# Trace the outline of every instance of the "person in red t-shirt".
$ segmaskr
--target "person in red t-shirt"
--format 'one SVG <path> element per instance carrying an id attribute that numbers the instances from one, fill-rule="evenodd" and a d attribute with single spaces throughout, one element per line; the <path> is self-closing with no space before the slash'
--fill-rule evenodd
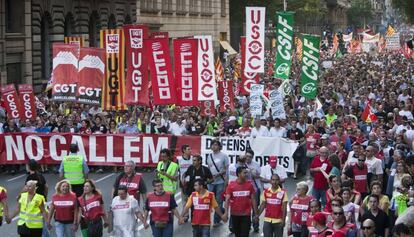
<path id="1" fill-rule="evenodd" d="M 325 207 L 326 203 L 326 192 L 329 188 L 328 183 L 321 170 L 325 171 L 326 173 L 330 173 L 332 167 L 328 161 L 329 151 L 327 147 L 324 146 L 319 149 L 319 155 L 315 156 L 315 159 L 312 161 L 310 170 L 313 175 L 313 179 L 314 181 L 313 185 L 312 194 L 315 199 L 320 200 L 323 207 Z"/>
<path id="2" fill-rule="evenodd" d="M 108 227 L 108 219 L 105 210 L 101 192 L 97 190 L 95 185 L 92 180 L 86 180 L 84 184 L 84 191 L 83 195 L 78 198 L 78 208 L 79 206 L 77 222 L 79 224 L 82 218 L 81 228 L 82 232 L 86 232 L 90 236 L 97 237 L 101 237 L 103 233 L 103 227 Z M 105 224 L 102 227 L 102 218 Z"/>
<path id="3" fill-rule="evenodd" d="M 47 225 L 50 231 L 51 227 L 52 229 L 51 221 L 54 215 L 55 219 L 56 236 L 74 237 L 77 229 L 78 225 L 76 218 L 78 214 L 77 199 L 76 194 L 71 191 L 71 186 L 67 180 L 63 180 L 59 182 L 55 186 L 56 193 L 53 195 L 52 200 L 50 207 L 50 215 L 48 216 Z"/>
<path id="4" fill-rule="evenodd" d="M 252 206 L 255 216 L 254 221 L 258 221 L 258 212 L 255 197 L 255 191 L 253 186 L 251 182 L 247 180 L 248 172 L 246 167 L 241 166 L 236 169 L 236 173 L 238 178 L 234 181 L 230 182 L 226 190 L 225 211 L 223 219 L 226 220 L 228 219 L 229 205 L 231 209 L 231 214 L 233 230 L 235 237 L 245 237 L 249 236 L 250 229 L 251 223 L 251 210 Z"/>

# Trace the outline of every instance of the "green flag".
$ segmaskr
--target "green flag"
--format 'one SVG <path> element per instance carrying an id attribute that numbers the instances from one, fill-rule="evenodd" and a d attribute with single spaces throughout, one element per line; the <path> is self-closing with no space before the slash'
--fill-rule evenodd
<path id="1" fill-rule="evenodd" d="M 319 71 L 320 43 L 320 36 L 308 35 L 304 34 L 303 37 L 303 55 L 301 69 L 301 93 L 305 98 L 312 99 L 316 98 L 317 92 L 317 87 Z"/>
<path id="2" fill-rule="evenodd" d="M 343 56 L 343 55 L 340 49 L 338 48 L 335 54 L 335 58 L 342 58 Z"/>
<path id="3" fill-rule="evenodd" d="M 279 78 L 285 79 L 289 79 L 291 68 L 293 49 L 293 39 L 294 31 L 293 27 L 294 23 L 294 12 L 277 12 L 277 17 L 278 21 L 277 26 L 277 50 L 275 63 L 274 68 L 274 77 Z"/>

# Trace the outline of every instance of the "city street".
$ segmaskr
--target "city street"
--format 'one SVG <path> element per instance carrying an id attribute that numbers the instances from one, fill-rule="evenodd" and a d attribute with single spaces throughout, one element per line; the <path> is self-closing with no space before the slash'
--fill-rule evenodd
<path id="1" fill-rule="evenodd" d="M 16 210 L 16 198 L 20 190 L 22 189 L 26 176 L 25 174 L 21 173 L 14 176 L 4 174 L 0 174 L 0 185 L 6 188 L 8 192 L 8 199 L 9 209 L 12 211 Z M 96 174 L 94 173 L 90 174 L 90 178 L 96 181 L 98 187 L 103 194 L 104 198 L 105 208 L 106 210 L 110 204 L 110 195 L 113 184 L 118 173 L 107 172 L 102 174 Z M 1 236 L 8 236 L 12 237 L 17 236 L 17 218 L 15 218 L 12 223 L 8 225 L 5 222 L 0 228 Z M 174 227 L 174 236 L 191 236 L 192 234 L 191 224 L 187 223 L 181 226 L 175 220 Z M 227 224 L 222 224 L 219 226 L 211 229 L 211 236 L 218 237 L 231 236 Z M 48 199 L 49 201 L 54 192 L 55 185 L 58 180 L 58 175 L 54 174 L 44 174 L 49 187 Z M 298 180 L 289 179 L 284 187 L 288 189 L 289 199 L 294 194 L 295 188 L 295 183 L 300 181 Z M 148 190 L 152 190 L 151 183 L 154 177 L 154 172 L 144 172 L 144 179 Z M 143 227 L 142 223 L 139 224 L 139 234 L 143 237 L 148 237 L 153 236 L 149 227 L 146 231 Z M 179 206 L 180 213 L 183 205 L 180 191 L 175 196 L 177 203 Z M 258 235 L 252 231 L 250 236 L 262 236 L 261 231 Z M 104 236 L 110 236 L 105 229 L 104 231 Z M 56 236 L 52 228 L 51 236 Z M 81 236 L 80 231 L 78 231 L 76 236 Z"/>

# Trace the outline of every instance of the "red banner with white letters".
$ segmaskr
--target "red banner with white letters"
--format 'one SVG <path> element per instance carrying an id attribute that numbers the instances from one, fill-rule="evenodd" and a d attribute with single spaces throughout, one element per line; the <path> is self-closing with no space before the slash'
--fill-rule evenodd
<path id="1" fill-rule="evenodd" d="M 102 87 L 104 79 L 105 71 L 105 50 L 100 48 L 80 48 L 79 73 L 79 82 L 77 88 L 77 102 L 80 103 L 94 105 L 101 105 L 102 99 Z"/>
<path id="2" fill-rule="evenodd" d="M 35 99 L 32 85 L 26 84 L 22 84 L 18 86 L 18 88 L 19 96 L 21 104 L 21 115 L 22 119 L 26 119 L 33 120 L 36 118 L 37 114 L 35 104 Z"/>
<path id="3" fill-rule="evenodd" d="M 79 50 L 79 46 L 73 44 L 53 43 L 53 69 L 52 74 L 53 80 L 52 99 L 56 101 L 63 101 L 76 102 L 76 88 L 78 81 L 78 70 Z"/>
<path id="4" fill-rule="evenodd" d="M 259 74 L 257 73 L 251 73 L 247 72 L 244 70 L 245 64 L 246 44 L 246 38 L 241 36 L 240 41 L 240 50 L 242 62 L 241 69 L 242 73 L 241 74 L 242 82 L 240 86 L 240 93 L 243 95 L 250 95 L 250 88 L 252 84 L 258 84 L 259 82 Z"/>
<path id="5" fill-rule="evenodd" d="M 230 111 L 234 110 L 235 106 L 234 105 L 234 96 L 233 85 L 233 81 L 229 81 L 225 80 L 226 81 L 222 81 L 218 82 L 219 89 L 218 93 L 220 100 L 220 112 L 224 112 L 230 110 Z"/>
<path id="6" fill-rule="evenodd" d="M 216 115 L 216 111 L 214 101 L 210 100 L 212 101 L 201 101 L 200 104 L 200 115 L 205 116 L 214 116 Z"/>
<path id="7" fill-rule="evenodd" d="M 154 104 L 157 105 L 175 104 L 177 100 L 176 95 L 176 88 L 172 68 L 169 49 L 169 38 L 162 38 L 160 39 L 151 39 L 145 40 L 144 44 L 146 49 L 146 56 L 148 59 L 151 78 L 152 90 Z"/>
<path id="8" fill-rule="evenodd" d="M 128 25 L 124 27 L 125 41 L 125 45 L 127 61 L 127 69 L 125 95 L 125 103 L 129 105 L 138 105 L 149 106 L 149 89 L 148 66 L 148 60 L 145 56 L 144 44 L 144 40 L 148 39 L 148 28 L 143 25 Z"/>
<path id="9" fill-rule="evenodd" d="M 22 109 L 21 106 L 20 100 L 17 94 L 14 84 L 8 84 L 10 85 L 5 85 L 1 86 L 1 90 L 3 105 L 4 105 L 9 119 L 16 119 L 21 118 Z"/>
<path id="10" fill-rule="evenodd" d="M 197 55 L 198 43 L 198 39 L 176 39 L 173 43 L 174 47 L 175 69 L 175 77 L 177 89 L 177 105 L 184 106 L 198 106 L 198 94 L 197 90 L 198 84 L 198 72 L 197 68 L 198 66 L 197 61 L 198 53 Z"/>

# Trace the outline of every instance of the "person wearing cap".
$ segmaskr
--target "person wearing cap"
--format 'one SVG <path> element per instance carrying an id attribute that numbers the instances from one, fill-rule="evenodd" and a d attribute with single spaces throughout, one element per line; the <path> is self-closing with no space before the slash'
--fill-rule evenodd
<path id="1" fill-rule="evenodd" d="M 263 189 L 269 189 L 271 186 L 271 176 L 274 174 L 278 174 L 279 178 L 280 178 L 279 183 L 282 184 L 284 183 L 287 177 L 287 174 L 285 168 L 278 164 L 279 160 L 277 156 L 270 156 L 269 159 L 269 163 L 261 168 L 260 179 L 263 185 Z"/>
<path id="2" fill-rule="evenodd" d="M 274 237 L 283 236 L 283 230 L 284 230 L 287 213 L 288 195 L 287 190 L 281 188 L 279 183 L 280 177 L 276 174 L 271 175 L 271 188 L 265 189 L 260 198 L 261 202 L 258 212 L 258 217 L 265 210 L 264 220 L 263 227 L 263 231 L 264 237 Z"/>
<path id="3" fill-rule="evenodd" d="M 229 124 L 225 129 L 225 132 L 227 136 L 232 136 L 237 134 L 238 130 L 241 127 L 237 124 L 236 117 L 234 116 L 230 116 L 228 120 Z"/>
<path id="4" fill-rule="evenodd" d="M 88 165 L 87 165 L 86 160 L 82 155 L 78 155 L 79 148 L 77 144 L 70 144 L 70 154 L 64 158 L 60 165 L 59 171 L 60 175 L 60 179 L 67 179 L 71 185 L 73 193 L 74 192 L 78 198 L 83 194 L 83 187 L 88 175 L 89 171 Z"/>
<path id="5" fill-rule="evenodd" d="M 124 172 L 121 173 L 116 179 L 111 193 L 113 198 L 117 196 L 118 192 L 118 188 L 121 186 L 125 186 L 127 189 L 128 194 L 132 197 L 133 197 L 140 203 L 142 197 L 143 204 L 144 203 L 145 203 L 146 192 L 147 190 L 145 184 L 145 183 L 142 177 L 142 173 L 137 173 L 136 170 L 136 165 L 134 161 L 130 160 L 129 160 L 125 162 L 124 168 Z"/>
<path id="6" fill-rule="evenodd" d="M 257 118 L 256 120 L 255 118 L 255 126 L 251 129 L 251 133 L 250 136 L 254 138 L 259 137 L 269 137 L 270 135 L 270 133 L 267 127 L 262 125 L 261 120 Z"/>
<path id="7" fill-rule="evenodd" d="M 312 226 L 308 228 L 309 232 L 309 237 L 322 237 L 329 236 L 333 234 L 333 230 L 332 230 L 326 226 L 326 216 L 325 214 L 321 212 L 317 212 L 314 216 L 313 214 L 313 221 Z"/>

